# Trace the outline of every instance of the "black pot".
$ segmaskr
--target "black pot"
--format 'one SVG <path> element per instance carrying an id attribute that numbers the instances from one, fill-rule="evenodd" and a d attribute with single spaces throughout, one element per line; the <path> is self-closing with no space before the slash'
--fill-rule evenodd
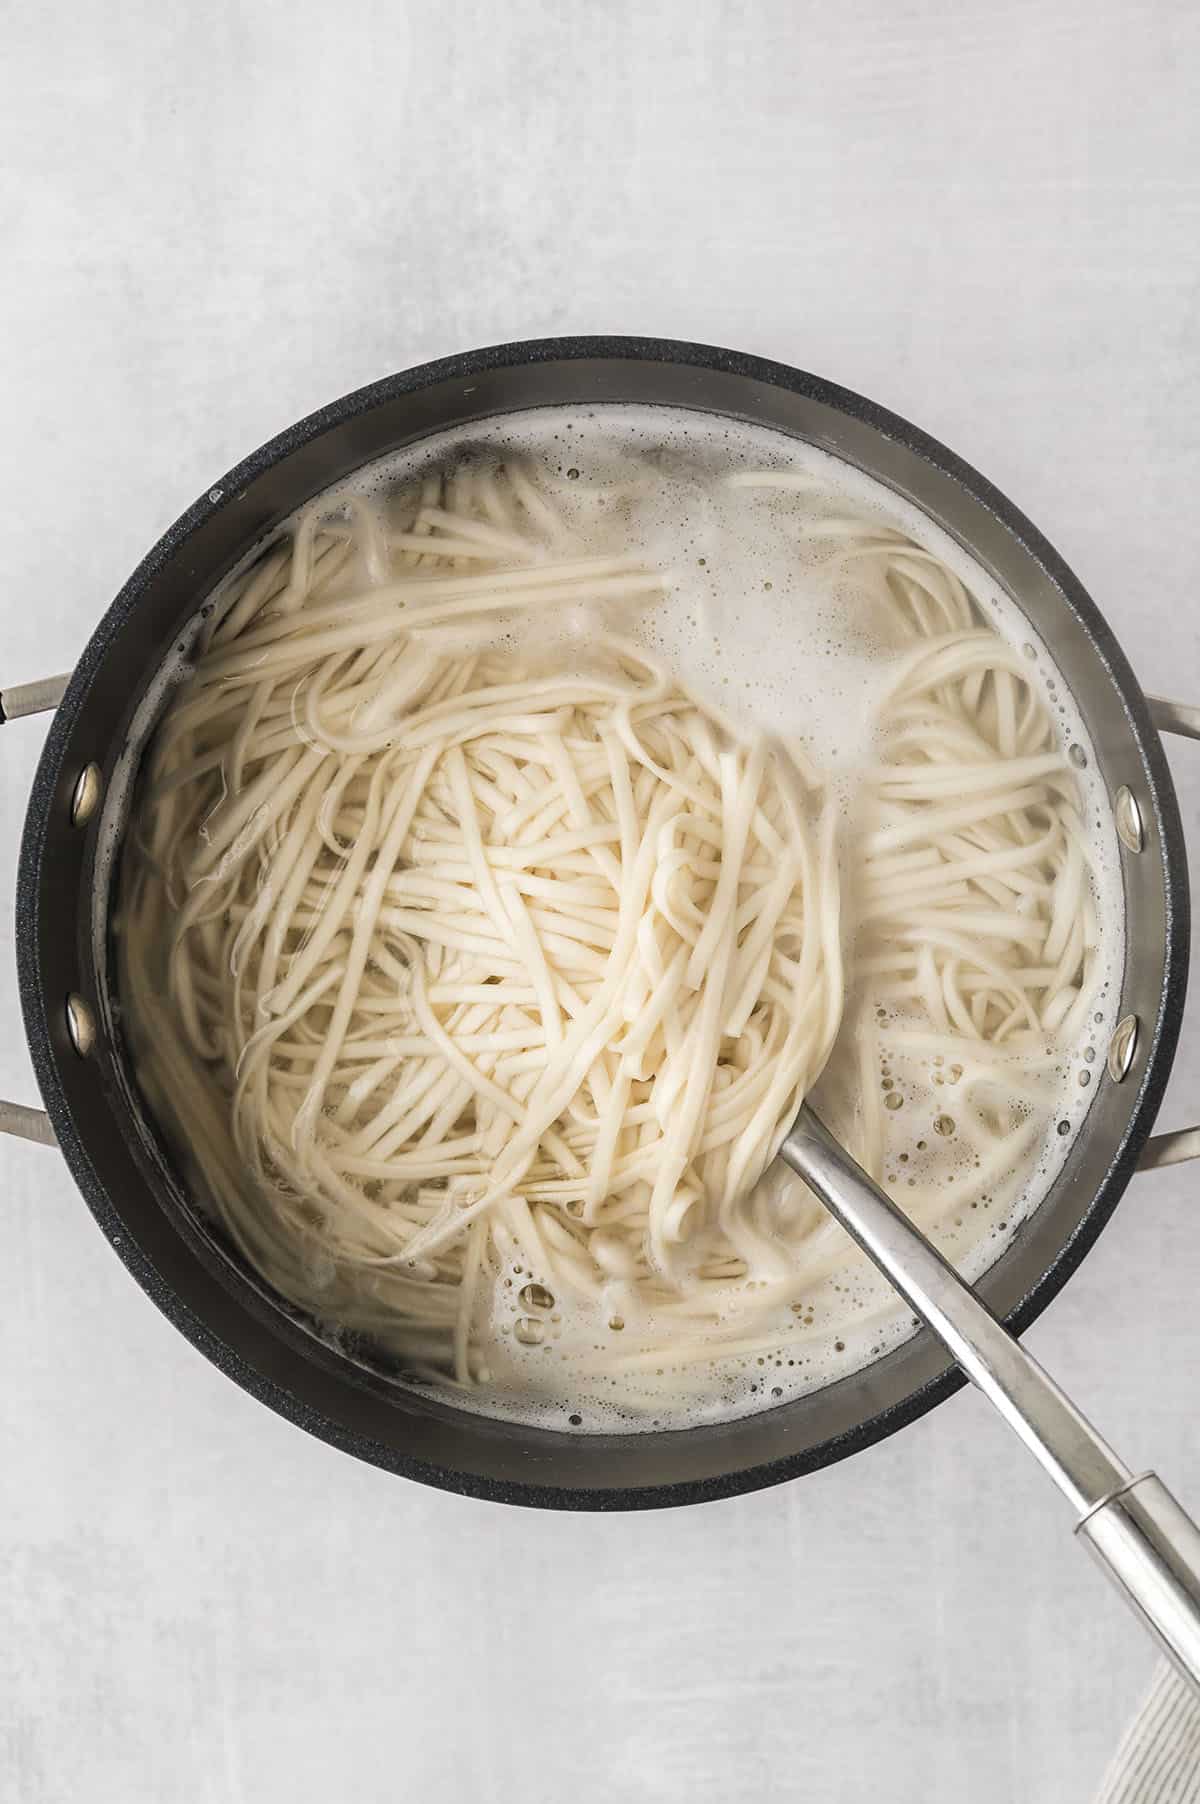
<path id="1" fill-rule="evenodd" d="M 514 1503 L 566 1508 L 626 1509 L 696 1502 L 765 1486 L 818 1468 L 881 1439 L 949 1395 L 963 1380 L 927 1332 L 840 1383 L 748 1419 L 676 1432 L 586 1437 L 492 1421 L 395 1385 L 322 1342 L 194 1212 L 134 1088 L 110 986 L 109 920 L 120 774 L 135 758 L 148 721 L 134 719 L 155 674 L 199 602 L 253 546 L 305 501 L 358 467 L 436 430 L 542 404 L 651 403 L 715 412 L 780 430 L 837 454 L 905 496 L 963 544 L 1020 605 L 1052 651 L 1086 720 L 1122 829 L 1128 937 L 1117 1043 L 1064 1171 L 978 1289 L 1014 1331 L 1027 1327 L 1068 1278 L 1109 1217 L 1142 1153 L 1174 1054 L 1186 982 L 1189 922 L 1184 848 L 1173 789 L 1149 706 L 1108 626 L 1071 572 L 1031 524 L 983 478 L 920 431 L 859 396 L 787 367 L 708 346 L 622 338 L 536 341 L 466 354 L 391 377 L 342 399 L 288 430 L 224 477 L 169 530 L 111 605 L 64 690 L 33 785 L 21 855 L 16 916 L 24 1021 L 50 1123 L 88 1205 L 134 1277 L 189 1339 L 241 1386 L 308 1431 L 386 1469 L 457 1491 Z M 8 712 L 32 710 L 39 686 L 7 693 Z M 33 1112 L 16 1110 L 6 1124 L 39 1133 Z"/>

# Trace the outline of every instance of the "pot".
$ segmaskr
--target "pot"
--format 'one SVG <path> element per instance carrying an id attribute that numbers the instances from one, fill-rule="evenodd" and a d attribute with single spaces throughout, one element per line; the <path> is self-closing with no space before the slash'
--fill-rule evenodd
<path id="1" fill-rule="evenodd" d="M 719 413 L 779 430 L 834 453 L 900 493 L 959 541 L 1020 605 L 1053 653 L 1087 723 L 1119 827 L 1128 930 L 1119 1020 L 1091 1109 L 1058 1179 L 977 1290 L 1014 1332 L 1033 1322 L 1090 1248 L 1140 1162 L 1163 1163 L 1200 1151 L 1200 1131 L 1147 1141 L 1175 1051 L 1187 976 L 1189 920 L 1185 852 L 1175 797 L 1157 728 L 1200 735 L 1200 711 L 1146 699 L 1097 607 L 1038 530 L 980 475 L 922 432 L 860 396 L 788 367 L 712 347 L 645 339 L 589 338 L 511 344 L 431 363 L 359 390 L 287 430 L 224 477 L 164 535 L 114 600 L 71 675 L 2 692 L 6 717 L 57 705 L 31 793 L 20 860 L 15 924 L 24 1022 L 47 1113 L 0 1104 L 0 1127 L 58 1144 L 95 1218 L 128 1268 L 176 1327 L 235 1381 L 298 1426 L 382 1468 L 451 1490 L 512 1503 L 564 1508 L 627 1509 L 698 1502 L 794 1478 L 868 1446 L 918 1417 L 964 1382 L 927 1330 L 856 1374 L 761 1415 L 676 1432 L 583 1436 L 485 1419 L 436 1396 L 401 1387 L 326 1341 L 258 1278 L 193 1206 L 138 1098 L 121 1032 L 109 932 L 122 781 L 153 721 L 144 698 L 201 599 L 263 538 L 310 498 L 360 466 L 441 429 L 543 404 L 652 403 Z"/>

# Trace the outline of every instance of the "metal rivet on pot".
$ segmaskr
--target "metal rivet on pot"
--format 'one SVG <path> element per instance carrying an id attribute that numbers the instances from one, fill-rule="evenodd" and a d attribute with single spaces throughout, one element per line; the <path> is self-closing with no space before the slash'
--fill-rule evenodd
<path id="1" fill-rule="evenodd" d="M 83 769 L 76 782 L 71 801 L 71 820 L 74 825 L 82 826 L 90 819 L 100 799 L 103 787 L 101 773 L 97 764 L 91 762 Z"/>
<path id="2" fill-rule="evenodd" d="M 96 1038 L 96 1026 L 94 1014 L 82 997 L 76 993 L 71 993 L 67 999 L 65 1012 L 68 1031 L 73 1047 L 80 1057 L 86 1058 L 93 1049 Z"/>
<path id="3" fill-rule="evenodd" d="M 1145 840 L 1141 811 L 1138 802 L 1128 787 L 1121 785 L 1116 794 L 1114 807 L 1116 830 L 1121 841 L 1130 852 L 1141 853 Z"/>
<path id="4" fill-rule="evenodd" d="M 1119 1084 L 1128 1075 L 1136 1052 L 1139 1034 L 1139 1021 L 1137 1015 L 1129 1014 L 1121 1019 L 1114 1030 L 1109 1045 L 1107 1057 L 1107 1067 L 1110 1078 Z"/>

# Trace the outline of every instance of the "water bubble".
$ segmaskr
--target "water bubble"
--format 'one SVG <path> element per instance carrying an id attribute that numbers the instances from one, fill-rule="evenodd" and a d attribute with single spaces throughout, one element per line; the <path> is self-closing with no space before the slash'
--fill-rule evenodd
<path id="1" fill-rule="evenodd" d="M 522 1318 L 516 1323 L 515 1334 L 518 1341 L 527 1346 L 536 1346 L 542 1344 L 545 1336 L 545 1326 L 542 1321 L 529 1318 Z"/>
<path id="2" fill-rule="evenodd" d="M 893 1091 L 885 1096 L 884 1101 L 885 1107 L 889 1110 L 894 1112 L 903 1106 L 903 1098 Z"/>
<path id="3" fill-rule="evenodd" d="M 935 1133 L 943 1137 L 951 1137 L 955 1132 L 956 1125 L 953 1118 L 946 1114 L 939 1114 L 935 1119 L 933 1125 Z"/>
<path id="4" fill-rule="evenodd" d="M 553 1308 L 555 1301 L 553 1294 L 541 1284 L 529 1283 L 523 1287 L 519 1294 L 519 1300 L 526 1309 L 547 1311 Z"/>

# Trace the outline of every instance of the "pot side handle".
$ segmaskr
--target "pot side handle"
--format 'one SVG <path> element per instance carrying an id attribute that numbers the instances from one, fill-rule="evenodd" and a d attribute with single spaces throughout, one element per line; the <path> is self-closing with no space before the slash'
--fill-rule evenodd
<path id="1" fill-rule="evenodd" d="M 1193 739 L 1200 739 L 1200 707 L 1177 702 L 1159 696 L 1147 696 L 1152 721 L 1159 733 L 1170 733 Z"/>
<path id="2" fill-rule="evenodd" d="M 69 673 L 0 689 L 0 723 L 51 710 L 60 702 L 69 682 Z M 48 1116 L 44 1110 L 0 1099 L 0 1132 L 45 1145 L 55 1146 L 57 1141 Z"/>
<path id="3" fill-rule="evenodd" d="M 1152 1171 L 1200 1157 L 1200 1126 L 1152 1135 L 1145 1144 L 1138 1165 L 1139 1171 Z M 1192 739 L 1200 739 L 1200 707 L 1150 695 L 1147 699 L 1152 722 L 1160 734 L 1171 734 Z"/>
<path id="4" fill-rule="evenodd" d="M 0 724 L 29 715 L 53 710 L 61 701 L 70 680 L 70 673 L 64 673 L 57 676 L 40 679 L 25 684 L 9 686 L 0 691 Z"/>
<path id="5" fill-rule="evenodd" d="M 0 723 L 55 709 L 66 690 L 70 672 L 0 689 Z M 1147 1142 L 1139 1162 L 1139 1170 L 1154 1170 L 1200 1157 L 1200 1127 L 1153 1135 Z M 43 1110 L 0 1100 L 0 1132 L 48 1145 L 57 1144 L 48 1116 Z M 1200 707 L 1149 695 L 1148 700 L 1152 720 L 1158 731 L 1200 740 Z"/>

